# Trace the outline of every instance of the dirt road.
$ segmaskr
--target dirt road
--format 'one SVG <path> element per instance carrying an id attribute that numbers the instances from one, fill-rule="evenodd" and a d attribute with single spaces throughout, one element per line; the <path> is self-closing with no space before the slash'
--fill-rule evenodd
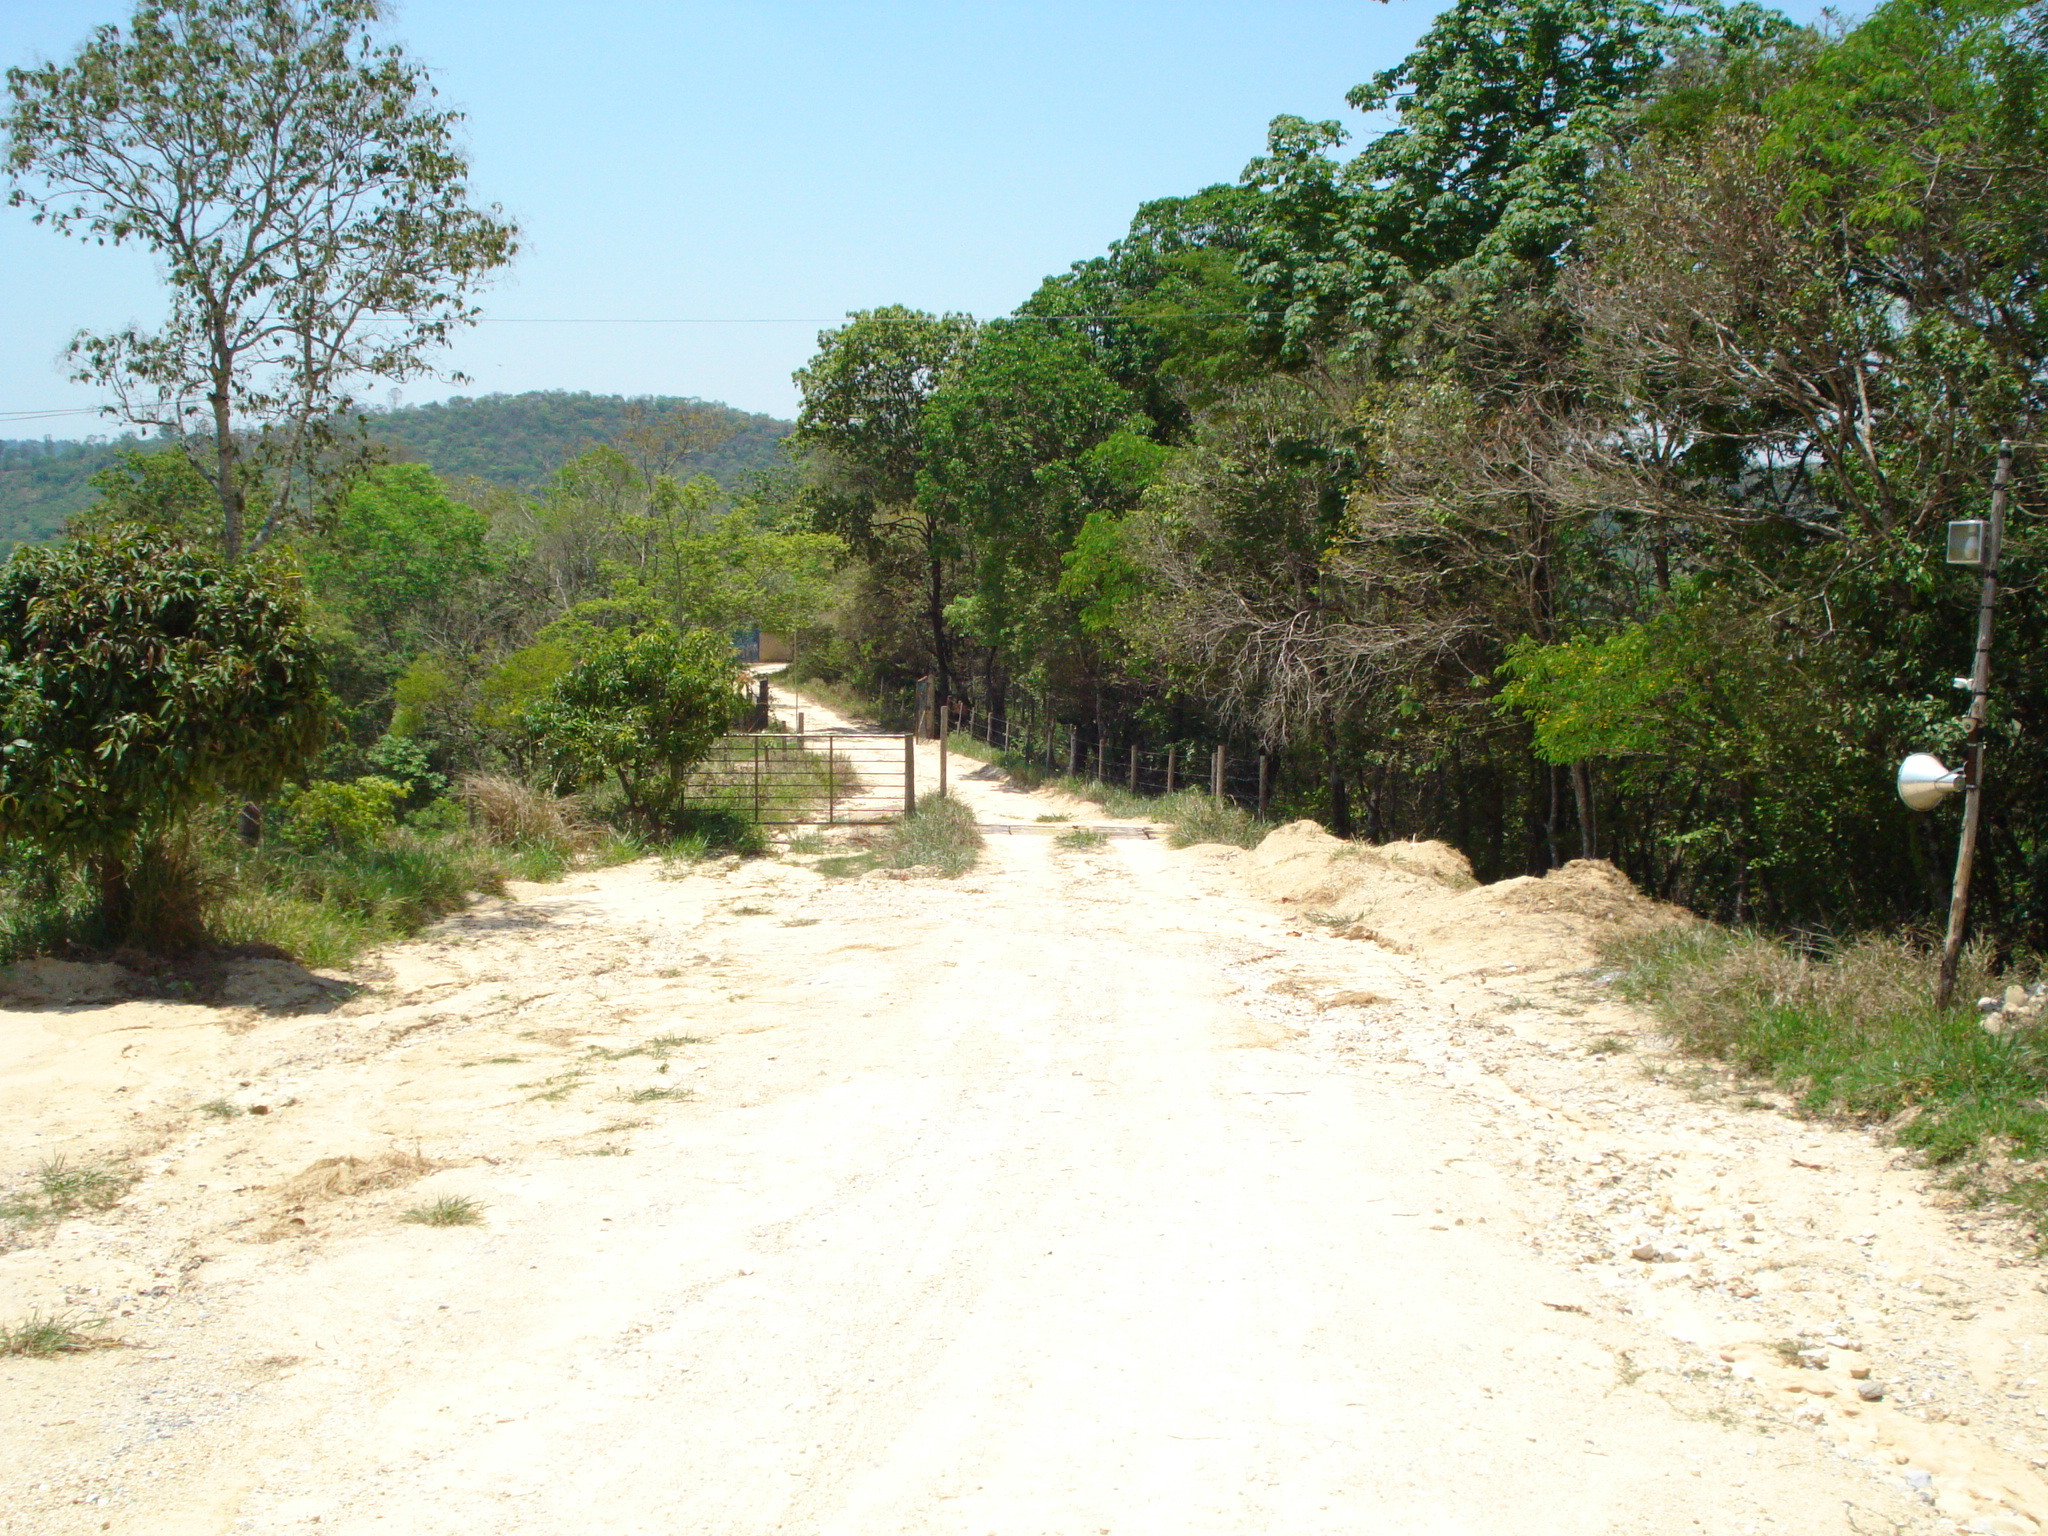
<path id="1" fill-rule="evenodd" d="M 0 1012 L 8 1168 L 125 1149 L 143 1176 L 119 1208 L 40 1231 L 0 1260 L 0 1322 L 35 1306 L 98 1310 L 130 1346 L 52 1360 L 0 1360 L 0 1531 L 635 1534 L 1186 1536 L 1190 1533 L 2031 1532 L 2048 1513 L 2028 1352 L 2048 1346 L 2047 1303 L 2004 1233 L 1969 1229 L 1868 1138 L 1735 1108 L 1708 1083 L 1659 1081 L 1655 1046 L 1584 977 L 1494 976 L 1301 929 L 1247 891 L 1228 853 L 1123 837 L 1086 851 L 1028 834 L 992 837 L 981 870 L 962 880 L 827 879 L 790 861 L 715 867 L 669 879 L 651 862 L 518 890 L 387 954 L 367 993 L 328 1012 L 267 1015 L 143 1001 Z M 1075 808 L 970 777 L 961 787 L 984 818 L 1022 824 Z M 400 1212 L 442 1194 L 485 1202 L 481 1227 L 407 1226 Z M 1587 1041 L 1635 1030 L 1636 1051 L 1589 1055 Z M 216 1095 L 265 1114 L 195 1114 Z M 1675 1251 L 1630 1258 L 1638 1228 Z"/>

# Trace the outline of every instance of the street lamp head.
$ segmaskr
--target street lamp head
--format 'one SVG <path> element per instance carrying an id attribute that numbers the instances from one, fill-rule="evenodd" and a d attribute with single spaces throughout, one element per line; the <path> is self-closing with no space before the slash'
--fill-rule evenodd
<path id="1" fill-rule="evenodd" d="M 1939 759 L 1931 754 L 1917 753 L 1906 758 L 1899 767 L 1897 778 L 1897 790 L 1903 802 L 1914 811 L 1932 810 L 1945 798 L 1963 788 L 1961 771 L 1947 769 Z"/>
<path id="2" fill-rule="evenodd" d="M 1981 568 L 1991 563 L 1992 555 L 1990 525 L 1986 520 L 1961 520 L 1947 523 L 1946 563 Z"/>

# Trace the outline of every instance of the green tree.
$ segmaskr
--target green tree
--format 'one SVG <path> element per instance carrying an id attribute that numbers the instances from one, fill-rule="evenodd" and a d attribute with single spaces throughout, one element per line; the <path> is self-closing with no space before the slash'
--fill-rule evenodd
<path id="1" fill-rule="evenodd" d="M 377 467 L 355 482 L 340 502 L 321 536 L 306 543 L 303 559 L 316 593 L 390 654 L 418 649 L 437 613 L 461 585 L 492 570 L 488 520 L 476 510 L 452 499 L 427 466 L 406 464 Z"/>
<path id="2" fill-rule="evenodd" d="M 71 348 L 77 378 L 115 390 L 125 420 L 200 443 L 219 499 L 221 547 L 230 560 L 271 540 L 344 446 L 353 384 L 367 378 L 398 382 L 428 373 L 428 355 L 476 315 L 468 295 L 515 251 L 516 228 L 496 211 L 471 207 L 455 112 L 435 107 L 425 68 L 373 34 L 383 10 L 376 0 L 144 0 L 128 28 L 101 26 L 71 62 L 8 71 L 7 166 L 16 183 L 10 199 L 59 231 L 104 244 L 139 243 L 162 263 L 172 302 L 162 327 L 78 335 Z"/>
<path id="3" fill-rule="evenodd" d="M 1354 109 L 1394 112 L 1398 124 L 1343 165 L 1329 155 L 1347 136 L 1339 122 L 1275 118 L 1266 155 L 1251 162 L 1244 179 L 1265 194 L 1245 262 L 1263 326 L 1282 357 L 1297 360 L 1332 346 L 1378 354 L 1408 327 L 1416 283 L 1475 284 L 1482 292 L 1552 272 L 1569 257 L 1591 210 L 1596 173 L 1662 71 L 1691 52 L 1743 48 L 1789 29 L 1783 18 L 1751 3 L 1725 7 L 1716 0 L 1458 0 L 1438 16 L 1410 56 L 1348 93 Z"/>
<path id="4" fill-rule="evenodd" d="M 910 547 L 922 568 L 924 636 L 942 691 L 951 691 L 955 676 L 952 636 L 946 617 L 949 565 L 960 555 L 960 534 L 952 508 L 941 498 L 921 494 L 921 477 L 927 465 L 926 405 L 973 344 L 976 328 L 969 316 L 933 314 L 892 306 L 853 314 L 846 326 L 820 333 L 818 354 L 794 376 L 804 397 L 792 443 L 805 453 L 814 480 L 812 505 L 815 526 L 871 557 L 888 544 Z"/>
<path id="5" fill-rule="evenodd" d="M 329 725 L 320 659 L 294 579 L 272 566 L 247 562 L 232 565 L 150 530 L 119 529 L 54 548 L 20 550 L 0 572 L 0 834 L 30 843 L 51 859 L 88 866 L 97 878 L 109 921 L 123 924 L 130 915 L 130 875 L 138 854 L 200 805 L 230 797 L 261 800 L 306 765 L 327 739 Z"/>
<path id="6" fill-rule="evenodd" d="M 524 725 L 534 740 L 584 778 L 605 774 L 615 779 L 629 809 L 642 817 L 658 811 L 667 795 L 731 725 L 738 704 L 737 667 L 730 638 L 706 630 L 685 634 L 662 628 L 639 631 L 617 630 L 596 639 L 558 680 L 523 710 Z"/>

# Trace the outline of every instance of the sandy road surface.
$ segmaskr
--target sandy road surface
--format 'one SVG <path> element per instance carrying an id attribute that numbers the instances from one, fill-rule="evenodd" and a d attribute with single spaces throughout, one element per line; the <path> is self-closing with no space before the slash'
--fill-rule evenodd
<path id="1" fill-rule="evenodd" d="M 2048 1503 L 2028 1467 L 2037 1408 L 2025 1356 L 2048 1332 L 2033 1274 L 1996 1232 L 1964 1232 L 1868 1140 L 1736 1109 L 1645 1077 L 1636 1057 L 1587 1056 L 1589 1034 L 1630 1025 L 1572 980 L 1501 979 L 1295 930 L 1233 877 L 1229 855 L 1125 838 L 1088 852 L 1022 836 L 992 838 L 982 870 L 961 881 L 830 880 L 772 861 L 667 879 L 650 863 L 519 890 L 388 954 L 369 992 L 331 1012 L 269 1017 L 142 1002 L 0 1014 L 9 1165 L 126 1147 L 144 1176 L 123 1205 L 0 1253 L 0 1317 L 62 1304 L 103 1310 L 133 1347 L 50 1361 L 0 1360 L 0 1531 L 829 1534 L 833 1536 L 1276 1533 L 2032 1531 Z M 417 1183 L 319 1200 L 291 1178 L 318 1158 L 408 1153 L 440 1166 Z M 1646 1221 L 1743 1262 L 1630 1261 L 1600 1232 Z M 483 1228 L 408 1227 L 396 1214 L 440 1193 L 487 1201 Z M 1052 803 L 969 777 L 961 787 L 987 817 L 1028 821 Z M 221 1092 L 268 1114 L 211 1120 L 190 1107 Z M 1863 1404 L 1848 1373 L 1874 1362 L 1892 1397 Z M 1774 1347 L 1786 1335 L 1819 1342 L 1807 1366 Z"/>

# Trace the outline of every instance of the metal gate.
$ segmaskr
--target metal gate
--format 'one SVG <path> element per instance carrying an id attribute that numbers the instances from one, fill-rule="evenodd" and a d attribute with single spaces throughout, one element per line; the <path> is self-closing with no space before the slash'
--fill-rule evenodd
<path id="1" fill-rule="evenodd" d="M 691 771 L 685 791 L 690 804 L 731 808 L 763 826 L 836 826 L 881 824 L 899 820 L 916 808 L 916 770 L 913 738 L 906 734 L 831 731 L 822 733 L 766 732 L 730 734 L 720 737 L 707 757 Z"/>

